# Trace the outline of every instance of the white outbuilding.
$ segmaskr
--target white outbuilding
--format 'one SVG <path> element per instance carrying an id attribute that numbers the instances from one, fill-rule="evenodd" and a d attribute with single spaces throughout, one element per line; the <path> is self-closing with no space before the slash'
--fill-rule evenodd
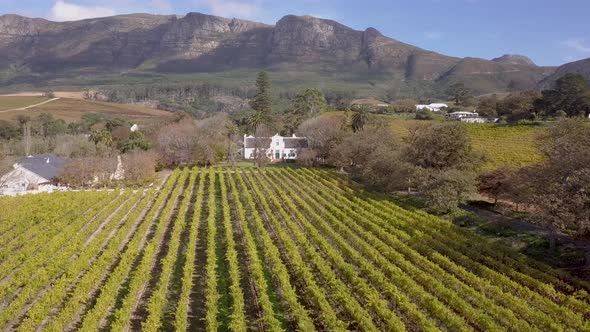
<path id="1" fill-rule="evenodd" d="M 48 192 L 64 189 L 54 184 L 54 180 L 62 170 L 65 164 L 65 160 L 53 154 L 44 154 L 42 155 L 35 155 L 26 157 L 19 160 L 13 165 L 13 170 L 0 177 L 0 195 L 14 195 L 29 192 Z"/>
<path id="2" fill-rule="evenodd" d="M 445 108 L 448 108 L 448 105 L 444 103 L 433 103 L 426 105 L 424 104 L 420 104 L 416 105 L 416 109 L 417 111 L 424 110 L 428 110 L 434 112 L 439 112 Z"/>

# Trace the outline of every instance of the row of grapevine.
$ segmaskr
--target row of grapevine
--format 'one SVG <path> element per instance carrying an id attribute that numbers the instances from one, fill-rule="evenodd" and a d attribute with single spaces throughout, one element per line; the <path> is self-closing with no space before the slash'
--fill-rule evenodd
<path id="1" fill-rule="evenodd" d="M 300 253 L 298 247 L 273 215 L 269 213 L 271 220 L 274 224 L 274 232 L 277 233 L 281 243 L 285 249 L 288 258 L 294 270 L 293 275 L 297 277 L 301 278 L 301 283 L 310 295 L 310 299 L 320 313 L 321 323 L 329 330 L 345 329 L 346 325 L 341 319 L 339 319 L 334 308 L 330 303 L 325 293 L 318 284 L 319 280 L 315 277 L 311 268 Z M 356 310 L 352 311 L 361 314 L 357 316 L 367 322 L 371 322 L 368 314 L 362 310 L 360 304 L 348 297 L 348 302 L 352 302 Z M 285 220 L 290 219 L 283 214 L 285 213 L 281 205 L 277 203 L 277 198 L 270 194 L 269 198 L 278 208 Z M 317 263 L 319 259 L 317 252 L 313 252 L 314 258 L 317 265 L 322 263 Z M 263 205 L 268 206 L 263 197 L 259 198 Z M 348 292 L 342 292 L 341 298 L 345 298 Z M 333 274 L 329 278 L 334 279 Z M 322 267 L 326 267 L 325 263 Z"/>
<path id="2" fill-rule="evenodd" d="M 237 177 L 240 186 L 247 205 L 252 210 L 252 219 L 248 221 L 252 222 L 258 233 L 265 251 L 265 257 L 274 274 L 286 302 L 289 306 L 290 313 L 293 319 L 296 323 L 299 329 L 307 331 L 315 330 L 313 323 L 307 311 L 299 301 L 292 285 L 290 281 L 290 277 L 287 269 L 283 261 L 281 260 L 279 251 L 271 238 L 264 228 L 262 219 L 256 210 L 256 206 L 254 199 L 242 177 Z"/>
<path id="3" fill-rule="evenodd" d="M 177 258 L 181 234 L 184 230 L 186 226 L 185 219 L 195 184 L 197 172 L 191 172 L 189 179 L 188 185 L 185 189 L 182 200 L 175 219 L 170 237 L 168 250 L 167 254 L 161 262 L 161 270 L 157 284 L 148 302 L 147 306 L 148 316 L 146 320 L 142 323 L 143 329 L 148 330 L 157 330 L 161 328 L 164 315 L 164 307 L 166 303 L 166 296 L 170 279 L 172 276 L 172 271 Z"/>
<path id="4" fill-rule="evenodd" d="M 387 240 L 392 243 L 388 246 L 377 236 L 366 230 L 380 230 L 371 227 L 369 222 L 371 219 L 371 215 L 364 215 L 356 220 L 350 220 L 347 216 L 356 216 L 361 209 L 353 204 L 342 204 L 338 199 L 326 204 L 321 196 L 314 195 L 310 202 L 316 201 L 321 202 L 330 210 L 328 220 L 332 221 L 341 232 L 349 239 L 358 239 L 354 243 L 365 248 L 367 256 L 371 258 L 388 273 L 389 277 L 397 284 L 403 285 L 407 291 L 412 291 L 410 297 L 414 299 L 421 299 L 422 305 L 444 321 L 454 316 L 453 314 L 449 315 L 437 300 L 430 299 L 429 293 L 438 298 L 441 302 L 463 314 L 473 324 L 485 329 L 492 329 L 495 325 L 486 314 L 495 310 L 488 301 L 486 309 L 477 309 L 472 306 L 477 305 L 486 297 L 476 299 L 470 304 L 464 301 L 458 294 L 470 290 L 451 277 L 438 270 L 437 277 L 431 277 L 429 271 L 433 270 L 434 266 L 419 261 L 420 257 L 404 246 L 403 242 L 392 242 L 393 238 L 388 236 Z M 405 253 L 410 261 L 396 251 Z M 458 292 L 454 292 L 451 287 L 456 287 Z M 374 245 L 374 249 L 370 248 L 369 244 Z M 510 317 L 509 312 L 505 317 Z M 396 247 L 397 251 L 391 250 Z M 354 210 L 347 210 L 354 207 Z"/>
<path id="5" fill-rule="evenodd" d="M 245 304 L 243 292 L 240 285 L 241 274 L 239 269 L 238 254 L 236 250 L 234 236 L 231 223 L 230 208 L 228 201 L 228 192 L 224 172 L 219 172 L 219 181 L 220 185 L 223 219 L 223 225 L 225 233 L 225 238 L 227 246 L 226 257 L 229 266 L 230 288 L 229 286 L 232 299 L 232 307 L 231 322 L 229 325 L 230 330 L 241 332 L 246 331 L 246 319 L 244 309 Z"/>
<path id="6" fill-rule="evenodd" d="M 233 174 L 228 175 L 231 194 L 237 213 L 239 221 L 244 226 L 242 227 L 245 245 L 250 264 L 250 272 L 253 277 L 258 296 L 258 300 L 261 307 L 263 316 L 261 317 L 267 330 L 274 332 L 283 330 L 280 322 L 275 315 L 275 311 L 269 296 L 269 285 L 265 276 L 263 262 L 260 257 L 261 253 L 257 249 L 254 236 L 250 230 L 250 228 L 247 224 L 248 220 L 245 208 L 241 200 L 240 191 L 237 186 Z"/>
<path id="7" fill-rule="evenodd" d="M 140 190 L 70 192 L 38 196 L 39 205 L 48 211 L 34 207 L 35 197 L 0 198 L 0 209 L 10 210 L 0 217 L 0 329 L 22 331 L 181 330 L 283 331 L 287 330 L 440 331 L 581 331 L 590 330 L 590 304 L 587 295 L 588 283 L 571 278 L 568 274 L 527 259 L 424 212 L 406 210 L 376 194 L 357 189 L 331 170 L 280 168 L 213 167 L 176 169 L 159 188 Z M 16 202 L 23 205 L 11 209 L 7 207 Z"/>
<path id="8" fill-rule="evenodd" d="M 24 233 L 36 230 L 38 225 L 42 227 L 51 225 L 51 221 L 59 220 L 63 217 L 67 217 L 71 214 L 77 215 L 84 211 L 88 206 L 96 202 L 99 196 L 106 196 L 104 192 L 92 192 L 88 195 L 81 196 L 70 192 L 65 192 L 54 195 L 44 194 L 37 195 L 35 201 L 25 196 L 10 198 L 13 202 L 9 208 L 2 208 L 2 216 L 0 220 L 0 245 L 3 249 L 10 242 L 19 242 L 20 236 Z"/>
<path id="9" fill-rule="evenodd" d="M 173 180 L 169 180 L 164 187 L 165 191 L 172 190 L 169 195 L 160 196 L 164 201 L 164 207 L 160 210 L 151 210 L 146 217 L 148 220 L 152 220 L 157 224 L 151 238 L 143 249 L 141 258 L 135 270 L 130 273 L 126 293 L 121 302 L 120 306 L 114 310 L 112 314 L 113 318 L 110 328 L 114 331 L 120 331 L 128 329 L 132 314 L 139 304 L 138 301 L 140 299 L 145 286 L 149 280 L 150 272 L 156 263 L 155 259 L 161 247 L 166 230 L 172 222 L 172 215 L 178 199 L 182 192 L 189 174 L 188 168 L 183 171 L 177 170 L 171 176 Z M 83 322 L 83 330 L 88 331 L 96 330 L 97 324 L 96 319 L 90 319 L 91 315 L 87 315 Z M 109 301 L 105 300 L 105 306 L 109 304 Z"/>
<path id="10" fill-rule="evenodd" d="M 209 211 L 207 219 L 207 246 L 206 253 L 207 257 L 206 270 L 206 316 L 205 318 L 207 330 L 212 331 L 216 331 L 219 327 L 219 323 L 217 319 L 218 311 L 219 311 L 218 304 L 220 296 L 218 292 L 218 282 L 216 258 L 216 235 L 217 231 L 216 218 L 216 206 L 217 208 L 215 192 L 216 174 L 213 170 L 210 170 L 208 174 L 209 175 L 208 198 L 208 211 Z"/>
<path id="11" fill-rule="evenodd" d="M 30 331 L 36 328 L 49 316 L 52 309 L 59 305 L 59 313 L 50 321 L 49 330 L 62 330 L 72 321 L 74 317 L 84 306 L 90 293 L 97 288 L 108 275 L 112 265 L 116 263 L 122 248 L 128 244 L 127 239 L 133 235 L 132 241 L 143 236 L 142 230 L 145 231 L 145 226 L 137 227 L 137 223 L 142 221 L 138 218 L 141 213 L 152 200 L 154 192 L 149 191 L 134 209 L 125 217 L 126 221 L 100 254 L 100 257 L 93 261 L 89 270 L 81 275 L 82 272 L 69 274 L 66 269 L 65 276 L 52 284 L 51 288 L 27 311 L 27 317 L 18 328 L 22 331 Z M 85 266 L 78 266 L 71 265 L 68 270 L 83 270 Z M 118 214 L 122 215 L 128 212 L 120 209 Z"/>
<path id="12" fill-rule="evenodd" d="M 175 317 L 174 328 L 178 331 L 186 331 L 188 328 L 188 313 L 190 302 L 190 295 L 193 285 L 193 279 L 195 271 L 195 264 L 196 248 L 198 233 L 198 227 L 201 219 L 202 207 L 206 177 L 204 170 L 201 169 L 197 192 L 197 196 L 189 231 L 185 262 L 182 272 L 182 285 L 175 313 Z"/>
<path id="13" fill-rule="evenodd" d="M 30 276 L 30 271 L 35 271 L 39 265 L 31 265 L 35 263 L 40 264 L 44 263 L 43 258 L 47 259 L 56 251 L 60 249 L 63 245 L 68 243 L 67 239 L 74 237 L 87 223 L 102 216 L 95 214 L 102 210 L 106 213 L 113 212 L 109 208 L 116 208 L 115 204 L 119 204 L 126 196 L 119 196 L 119 200 L 115 200 L 107 209 L 103 209 L 104 206 L 97 204 L 92 207 L 87 213 L 77 216 L 71 220 L 68 217 L 66 225 L 61 228 L 58 227 L 59 232 L 55 236 L 50 232 L 45 232 L 41 235 L 33 239 L 20 240 L 21 249 L 13 252 L 0 264 L 0 275 L 2 279 L 2 283 L 6 282 L 10 275 L 18 274 L 18 270 L 26 269 L 25 275 Z M 4 297 L 0 290 L 0 298 Z M 29 265 L 30 269 L 26 270 Z M 31 215 L 30 218 L 35 218 Z"/>
<path id="14" fill-rule="evenodd" d="M 360 285 L 365 292 L 364 296 L 373 297 L 369 302 L 374 303 L 378 312 L 389 317 L 389 321 L 390 326 L 394 326 L 398 329 L 404 330 L 404 325 L 396 318 L 394 313 L 385 309 L 386 305 L 372 289 L 365 283 L 361 279 L 340 257 L 335 259 L 335 264 L 339 269 L 347 278 L 346 282 L 351 284 Z M 294 227 L 293 223 L 287 222 L 287 228 L 294 233 L 299 244 L 305 246 L 308 253 L 311 256 L 318 269 L 325 271 L 331 265 L 327 261 L 311 251 L 313 247 L 307 246 L 309 239 L 298 229 Z M 351 315 L 357 315 L 363 323 L 368 329 L 377 329 L 377 327 L 371 322 L 372 318 L 365 310 L 357 311 L 350 311 Z M 258 196 L 263 208 L 267 211 L 272 211 L 266 200 L 265 196 L 260 191 L 256 184 L 252 184 L 253 190 Z M 363 307 L 356 301 L 352 297 L 348 297 L 345 303 L 347 307 L 359 309 Z M 335 291 L 339 293 L 339 298 L 344 294 L 349 294 L 350 290 L 346 289 L 345 282 L 339 280 L 339 288 Z M 282 226 L 272 214 L 269 214 L 270 221 L 274 223 L 275 228 L 280 234 Z M 331 276 L 324 272 L 324 277 L 328 280 L 338 280 L 337 275 L 332 271 Z M 275 203 L 277 209 L 281 212 L 286 213 L 282 208 L 280 204 Z M 333 260 L 337 254 L 331 252 L 327 254 Z M 274 195 L 268 195 L 269 199 L 274 199 Z M 252 175 L 248 174 L 246 176 L 253 183 L 250 177 Z M 287 221 L 291 218 L 284 214 Z M 286 201 L 288 206 L 292 202 Z M 325 253 L 324 248 L 320 248 Z"/>
<path id="15" fill-rule="evenodd" d="M 28 246 L 23 246 L 24 243 L 30 243 L 33 241 L 44 243 L 48 242 L 54 236 L 58 234 L 65 227 L 81 215 L 92 213 L 91 205 L 99 206 L 103 199 L 109 197 L 103 192 L 92 192 L 87 195 L 81 196 L 80 199 L 76 199 L 71 196 L 58 197 L 53 204 L 42 204 L 46 210 L 30 209 L 31 204 L 31 203 L 22 204 L 30 208 L 24 211 L 20 211 L 17 218 L 12 219 L 16 226 L 2 235 L 8 239 L 2 246 L 0 250 L 0 263 L 8 256 L 11 258 L 20 253 L 23 248 L 31 248 Z"/>
<path id="16" fill-rule="evenodd" d="M 531 321 L 542 323 L 545 322 L 546 326 L 551 326 L 556 322 L 547 318 L 546 314 L 554 310 L 558 309 L 544 298 L 541 298 L 533 293 L 524 289 L 516 283 L 512 286 L 517 286 L 527 294 L 528 298 L 532 298 L 534 302 L 539 301 L 550 307 L 548 309 L 544 306 L 539 308 L 545 313 L 543 314 L 537 311 L 540 309 L 535 309 L 529 308 L 529 303 L 525 302 L 520 298 L 512 295 L 509 288 L 501 289 L 503 283 L 493 285 L 497 278 L 507 281 L 504 277 L 488 269 L 490 280 L 480 278 L 475 274 L 468 275 L 475 281 L 466 278 L 465 271 L 455 270 L 449 272 L 453 273 L 460 279 L 467 283 L 475 284 L 479 285 L 493 283 L 489 286 L 489 291 L 493 292 L 495 299 L 509 304 L 512 309 L 519 308 L 522 315 L 531 317 Z M 400 231 L 394 228 L 393 225 L 401 227 L 414 234 L 410 236 L 405 233 L 406 241 L 414 243 L 420 243 L 427 233 L 417 233 L 415 229 L 426 225 L 415 225 L 413 228 L 407 227 L 414 222 L 408 219 L 403 222 L 396 221 L 393 216 L 399 217 L 401 213 L 408 212 L 400 208 L 401 211 L 389 213 L 383 213 L 383 209 L 376 208 L 370 204 L 366 203 L 365 207 L 373 210 L 372 212 L 381 217 L 391 220 L 392 224 L 385 223 L 381 220 L 376 220 L 377 228 L 382 231 L 386 230 L 393 234 L 399 234 Z M 435 248 L 451 254 L 448 247 L 460 241 L 456 241 L 438 242 L 431 239 L 419 249 L 428 250 L 428 253 L 432 253 L 432 248 L 435 243 L 439 245 Z M 447 233 L 439 232 L 433 227 L 432 229 L 424 228 L 420 230 L 435 233 L 439 235 L 448 238 Z M 480 273 L 486 267 L 479 264 L 472 264 L 471 266 L 476 272 Z M 579 324 L 581 324 L 580 319 L 570 316 L 564 323 L 568 322 L 572 319 Z M 555 317 L 559 320 L 562 316 L 554 311 Z M 416 241 L 416 235 L 421 237 L 421 241 Z M 456 255 L 459 252 L 453 251 Z M 455 256 L 457 259 L 461 256 Z M 469 262 L 464 259 L 463 262 Z M 452 233 L 450 229 L 448 233 Z"/>
<path id="17" fill-rule="evenodd" d="M 450 325 L 449 328 L 460 330 L 469 329 L 464 322 L 443 304 L 428 294 L 410 278 L 397 269 L 384 259 L 381 253 L 359 237 L 358 233 L 347 230 L 345 225 L 332 214 L 325 210 L 327 208 L 318 206 L 312 207 L 313 201 L 320 202 L 316 197 L 308 203 L 304 200 L 306 194 L 301 192 L 293 192 L 288 185 L 284 189 L 276 188 L 277 192 L 293 198 L 301 209 L 291 202 L 288 203 L 293 214 L 300 215 L 299 220 L 303 220 L 304 226 L 311 236 L 322 242 L 331 238 L 361 269 L 370 281 L 381 288 L 408 318 L 407 320 L 425 330 L 437 329 L 432 321 L 421 312 L 411 300 L 412 299 L 430 310 L 432 316 L 445 323 Z M 307 222 L 299 210 L 303 210 L 313 219 L 314 224 Z M 338 232 L 346 233 L 344 235 L 358 250 L 349 245 L 342 235 Z M 402 285 L 406 294 L 394 285 Z M 330 236 L 321 235 L 315 227 L 319 228 L 325 234 Z M 364 257 L 370 257 L 374 260 L 374 264 Z M 286 185 L 285 177 L 282 182 Z M 322 217 L 317 213 L 323 213 Z M 388 275 L 381 271 L 387 271 Z M 391 279 L 396 283 L 390 283 Z M 271 184 L 275 181 L 270 180 Z"/>
<path id="18" fill-rule="evenodd" d="M 5 298 L 13 294 L 8 305 L 0 314 L 0 324 L 4 324 L 15 317 L 24 304 L 32 300 L 51 282 L 63 276 L 75 275 L 79 272 L 78 265 L 85 266 L 90 264 L 89 260 L 99 253 L 104 242 L 108 240 L 109 235 L 120 223 L 108 209 L 100 214 L 102 218 L 96 218 L 90 222 L 95 227 L 87 227 L 81 232 L 70 238 L 64 237 L 54 238 L 55 247 L 62 248 L 54 255 L 49 257 L 42 255 L 37 255 L 27 261 L 8 282 L 2 284 L 0 288 L 0 295 Z M 125 194 L 125 202 L 115 211 L 125 211 L 131 208 L 140 197 L 141 193 L 134 195 L 130 192 Z M 53 247 L 53 242 L 46 247 Z"/>

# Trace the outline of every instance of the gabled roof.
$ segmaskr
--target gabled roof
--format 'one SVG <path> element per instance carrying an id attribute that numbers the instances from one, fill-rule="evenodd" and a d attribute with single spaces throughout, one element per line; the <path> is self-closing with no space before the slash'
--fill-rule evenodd
<path id="1" fill-rule="evenodd" d="M 51 180 L 55 178 L 63 168 L 65 164 L 65 160 L 64 159 L 53 154 L 45 154 L 41 155 L 36 155 L 23 158 L 17 161 L 17 165 L 35 174 L 48 180 Z"/>
<path id="2" fill-rule="evenodd" d="M 308 141 L 306 138 L 290 137 L 285 137 L 284 140 L 284 144 L 285 148 L 308 148 Z"/>
<path id="3" fill-rule="evenodd" d="M 244 147 L 247 148 L 255 148 L 256 146 L 256 139 L 258 142 L 258 147 L 256 148 L 267 148 L 270 146 L 272 139 L 268 137 L 260 137 L 256 138 L 252 137 L 247 137 L 245 138 Z"/>

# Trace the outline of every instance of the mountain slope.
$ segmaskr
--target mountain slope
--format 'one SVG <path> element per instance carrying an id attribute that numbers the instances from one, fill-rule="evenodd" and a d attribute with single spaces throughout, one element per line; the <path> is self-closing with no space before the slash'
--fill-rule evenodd
<path id="1" fill-rule="evenodd" d="M 555 82 L 560 78 L 569 73 L 578 73 L 582 75 L 590 83 L 590 58 L 581 60 L 565 64 L 557 68 L 552 75 L 549 76 L 540 82 L 539 81 L 538 87 L 541 89 L 548 89 L 552 88 Z"/>
<path id="2" fill-rule="evenodd" d="M 297 72 L 306 70 L 327 76 L 343 73 L 380 82 L 383 86 L 398 86 L 412 82 L 439 82 L 441 86 L 459 81 L 470 85 L 475 92 L 480 93 L 506 90 L 510 88 L 532 88 L 554 69 L 537 66 L 523 56 L 505 56 L 492 60 L 468 58 L 460 59 L 421 49 L 385 36 L 373 28 L 357 31 L 334 21 L 307 16 L 285 16 L 273 26 L 239 19 L 230 19 L 197 13 L 190 13 L 183 17 L 140 14 L 126 15 L 69 22 L 56 22 L 13 15 L 0 16 L 0 83 L 9 84 L 31 80 L 42 80 L 49 75 L 53 77 L 68 77 L 78 73 L 98 73 L 126 71 L 160 73 L 207 73 L 243 69 L 269 69 L 279 72 Z"/>

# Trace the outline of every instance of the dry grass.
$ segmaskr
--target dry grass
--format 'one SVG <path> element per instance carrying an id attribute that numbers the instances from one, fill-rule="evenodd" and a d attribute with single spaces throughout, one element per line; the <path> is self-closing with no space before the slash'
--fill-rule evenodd
<path id="1" fill-rule="evenodd" d="M 118 117 L 139 122 L 158 118 L 171 116 L 171 113 L 165 111 L 157 110 L 135 105 L 116 104 L 100 102 L 93 102 L 76 99 L 63 98 L 37 107 L 24 110 L 0 113 L 0 119 L 9 120 L 13 120 L 20 114 L 25 114 L 34 117 L 42 113 L 49 113 L 68 122 L 78 121 L 86 113 L 101 113 L 111 117 Z M 0 97 L 0 105 L 3 104 L 2 100 L 9 98 L 39 98 L 37 97 Z"/>
<path id="2" fill-rule="evenodd" d="M 0 111 L 3 111 L 20 108 L 40 103 L 49 99 L 41 96 L 0 96 Z"/>

